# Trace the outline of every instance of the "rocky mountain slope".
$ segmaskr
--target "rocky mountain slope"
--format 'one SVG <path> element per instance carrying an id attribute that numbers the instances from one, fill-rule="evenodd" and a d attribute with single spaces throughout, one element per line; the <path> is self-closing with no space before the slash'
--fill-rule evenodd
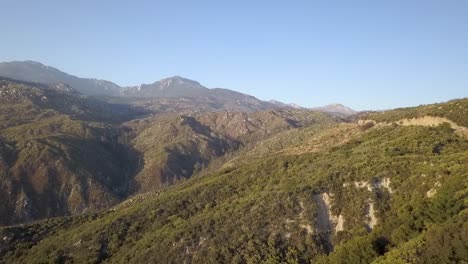
<path id="1" fill-rule="evenodd" d="M 328 122 L 319 127 L 310 126 L 289 128 L 268 137 L 250 148 L 242 150 L 223 166 L 159 191 L 136 196 L 109 210 L 72 217 L 48 219 L 25 225 L 0 228 L 0 255 L 3 262 L 35 263 L 52 262 L 135 263 L 147 262 L 168 263 L 461 263 L 468 261 L 468 212 L 466 206 L 468 202 L 468 138 L 454 129 L 451 123 L 414 122 L 409 124 L 403 121 L 425 116 L 445 118 L 460 127 L 465 126 L 468 98 L 440 104 L 390 111 L 383 113 L 368 113 L 359 117 L 362 121 L 348 124 Z M 193 130 L 201 124 L 211 129 L 198 134 L 209 144 L 218 144 L 210 138 L 224 130 L 230 132 L 224 136 L 242 138 L 242 129 L 233 132 L 230 127 L 239 127 L 236 120 L 232 125 L 215 120 L 224 119 L 223 114 L 179 118 L 180 123 Z M 165 119 L 150 119 L 135 127 L 136 134 L 154 133 L 145 122 L 167 123 Z M 253 138 L 271 129 L 267 128 L 246 136 Z M 183 125 L 175 127 L 176 136 Z M 9 149 L 4 143 L 0 149 Z M 269 114 L 269 119 L 277 119 Z"/>
<path id="2" fill-rule="evenodd" d="M 195 81 L 180 77 L 181 76 L 174 76 L 174 77 L 163 79 L 154 83 L 150 84 L 143 84 L 138 86 L 132 87 L 126 87 L 122 89 L 122 93 L 127 96 L 142 97 L 187 97 L 206 96 L 210 93 L 210 89 L 203 86 L 199 83 Z"/>
<path id="3" fill-rule="evenodd" d="M 10 224 L 48 217 L 73 214 L 107 208 L 125 197 L 137 167 L 137 154 L 128 146 L 121 144 L 119 138 L 119 129 L 113 124 L 125 121 L 137 112 L 126 106 L 107 104 L 93 99 L 83 98 L 72 90 L 61 87 L 27 83 L 1 78 L 0 83 L 0 158 L 2 162 L 0 173 L 0 183 L 2 199 L 0 225 Z"/>
<path id="4" fill-rule="evenodd" d="M 277 110 L 273 111 L 249 113 L 245 112 L 210 112 L 191 115 L 171 114 L 130 121 L 122 125 L 123 130 L 134 139 L 129 143 L 143 155 L 145 165 L 135 178 L 140 190 L 148 190 L 173 183 L 180 179 L 186 178 L 208 166 L 213 159 L 229 154 L 240 149 L 250 149 L 258 143 L 281 132 L 302 127 L 313 127 L 337 123 L 336 119 L 321 113 L 302 110 Z"/>
<path id="5" fill-rule="evenodd" d="M 154 115 L 139 107 L 101 101 L 95 98 L 83 96 L 64 84 L 47 85 L 0 78 L 0 167 L 2 198 L 7 202 L 0 204 L 0 211 L 4 216 L 0 218 L 0 225 L 7 225 L 55 216 L 72 215 L 109 208 L 130 195 L 164 187 L 190 177 L 209 165 L 212 160 L 242 148 L 248 149 L 255 143 L 285 130 L 337 122 L 334 118 L 317 112 L 280 110 L 253 113 L 241 112 L 200 112 L 196 114 L 170 113 Z"/>

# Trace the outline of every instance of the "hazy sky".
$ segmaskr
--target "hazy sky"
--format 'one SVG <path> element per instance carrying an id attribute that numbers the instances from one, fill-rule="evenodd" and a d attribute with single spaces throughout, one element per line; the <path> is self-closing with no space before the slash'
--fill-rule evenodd
<path id="1" fill-rule="evenodd" d="M 368 109 L 380 109 L 436 102 L 468 96 L 468 1 L 432 0 L 306 1 L 204 0 L 176 1 L 98 1 L 0 0 L 1 15 L 0 32 L 0 61 L 23 60 L 35 60 L 81 77 L 94 77 L 109 80 L 121 85 L 134 85 L 153 82 L 167 76 L 178 75 L 196 80 L 208 87 L 222 87 L 244 92 L 265 100 L 274 99 L 306 106 L 315 106 L 339 102 L 359 110 Z"/>

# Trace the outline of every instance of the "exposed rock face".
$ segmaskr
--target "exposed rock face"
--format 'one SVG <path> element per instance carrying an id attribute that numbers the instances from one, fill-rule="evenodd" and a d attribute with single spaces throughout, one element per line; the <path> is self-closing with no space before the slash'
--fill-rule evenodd
<path id="1" fill-rule="evenodd" d="M 390 187 L 391 183 L 390 178 L 386 177 L 382 179 L 375 179 L 370 183 L 367 181 L 356 181 L 351 184 L 349 183 L 344 183 L 342 187 L 354 186 L 355 188 L 366 189 L 370 192 L 372 192 L 383 188 L 387 190 L 391 194 L 393 193 L 393 189 Z M 376 214 L 373 201 L 370 198 L 367 202 L 367 206 L 366 219 L 365 224 L 369 232 L 373 230 L 374 226 L 378 224 L 378 219 L 376 216 Z"/>
<path id="2" fill-rule="evenodd" d="M 322 193 L 323 194 L 313 196 L 317 206 L 318 210 L 316 220 L 316 228 L 317 232 L 331 232 L 333 229 L 336 233 L 344 230 L 344 218 L 342 214 L 338 216 L 333 215 L 331 211 L 332 194 Z"/>
<path id="3" fill-rule="evenodd" d="M 357 181 L 353 182 L 353 185 L 357 188 L 367 189 L 371 193 L 374 189 L 378 189 L 383 188 L 387 189 L 389 193 L 393 193 L 393 191 L 391 187 L 390 186 L 391 182 L 390 178 L 384 177 L 386 178 L 381 179 L 377 179 L 370 183 L 367 181 Z M 351 186 L 350 185 L 349 183 L 344 183 L 343 187 Z"/>
<path id="4" fill-rule="evenodd" d="M 340 231 L 344 231 L 344 217 L 341 213 L 338 217 L 336 225 L 335 232 L 336 233 Z"/>
<path id="5" fill-rule="evenodd" d="M 355 187 L 358 188 L 367 188 L 368 191 L 372 191 L 372 185 L 367 182 L 368 181 L 356 181 L 358 182 L 354 182 Z"/>
<path id="6" fill-rule="evenodd" d="M 315 232 L 322 235 L 325 239 L 325 245 L 328 252 L 333 251 L 332 236 L 333 232 L 335 234 L 340 231 L 344 231 L 344 218 L 341 214 L 338 216 L 333 215 L 331 211 L 331 206 L 332 198 L 333 194 L 322 193 L 313 196 L 313 198 L 317 206 L 317 211 L 315 227 Z"/>
<path id="7" fill-rule="evenodd" d="M 375 214 L 374 203 L 371 201 L 369 201 L 368 208 L 366 216 L 366 225 L 369 231 L 372 231 L 375 225 L 377 225 L 378 221 L 378 220 Z"/>
<path id="8" fill-rule="evenodd" d="M 375 183 L 374 181 L 374 185 L 376 188 L 380 188 L 382 187 L 388 190 L 388 191 L 391 195 L 393 193 L 393 189 L 390 186 L 391 182 L 390 178 L 384 177 L 386 178 L 380 179 L 378 179 Z"/>
<path id="9" fill-rule="evenodd" d="M 433 197 L 437 194 L 437 190 L 441 185 L 441 184 L 438 180 L 434 185 L 433 189 L 432 187 L 429 191 L 427 191 L 426 195 L 428 198 L 432 198 Z"/>
<path id="10" fill-rule="evenodd" d="M 357 121 L 358 125 L 362 126 L 370 123 L 371 124 L 376 125 L 377 123 L 376 121 L 372 120 L 364 120 L 362 119 Z"/>

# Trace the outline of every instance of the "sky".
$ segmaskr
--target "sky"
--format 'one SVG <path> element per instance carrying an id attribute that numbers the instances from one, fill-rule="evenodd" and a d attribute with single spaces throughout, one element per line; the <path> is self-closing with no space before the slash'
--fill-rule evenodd
<path id="1" fill-rule="evenodd" d="M 308 1 L 245 0 L 153 1 L 83 0 L 79 1 L 25 0 L 0 0 L 1 13 L 0 34 L 0 61 L 34 60 L 80 77 L 93 77 L 112 81 L 122 86 L 153 82 L 166 77 L 177 75 L 198 81 L 206 87 L 222 87 L 253 95 L 263 100 L 273 99 L 308 107 L 337 103 L 341 103 L 358 110 L 383 109 L 432 103 L 468 96 L 468 0 L 428 0 Z"/>

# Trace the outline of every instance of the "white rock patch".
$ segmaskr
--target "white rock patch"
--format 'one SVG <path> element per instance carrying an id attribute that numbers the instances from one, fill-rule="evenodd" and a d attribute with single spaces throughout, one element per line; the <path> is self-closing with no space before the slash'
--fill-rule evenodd
<path id="1" fill-rule="evenodd" d="M 357 188 L 365 188 L 369 191 L 372 192 L 374 188 L 384 188 L 388 190 L 390 192 L 388 193 L 393 193 L 393 189 L 390 186 L 391 182 L 390 178 L 382 178 L 384 179 L 379 179 L 375 181 L 371 184 L 367 181 L 357 181 L 353 182 L 353 185 Z M 348 183 L 343 183 L 343 187 L 346 187 L 351 185 Z"/>
<path id="2" fill-rule="evenodd" d="M 355 187 L 358 188 L 367 188 L 368 191 L 372 191 L 372 186 L 366 181 L 357 181 L 359 182 L 354 182 Z"/>
<path id="3" fill-rule="evenodd" d="M 390 186 L 391 182 L 390 178 L 384 178 L 381 180 L 379 180 L 375 182 L 374 186 L 377 188 L 383 187 L 384 188 L 388 190 L 391 194 L 393 193 L 393 189 Z"/>
<path id="4" fill-rule="evenodd" d="M 431 198 L 436 195 L 437 191 L 437 189 L 441 186 L 440 182 L 437 181 L 434 186 L 435 187 L 431 188 L 428 192 L 427 190 L 426 196 L 429 198 Z"/>
<path id="5" fill-rule="evenodd" d="M 369 201 L 368 211 L 366 216 L 367 220 L 366 223 L 369 229 L 372 230 L 373 230 L 374 226 L 377 225 L 378 221 L 377 217 L 375 216 L 375 212 L 374 205 L 372 201 Z"/>
<path id="6" fill-rule="evenodd" d="M 336 233 L 340 231 L 344 231 L 344 218 L 342 214 L 341 213 L 338 217 L 337 224 L 336 223 L 335 233 Z"/>

